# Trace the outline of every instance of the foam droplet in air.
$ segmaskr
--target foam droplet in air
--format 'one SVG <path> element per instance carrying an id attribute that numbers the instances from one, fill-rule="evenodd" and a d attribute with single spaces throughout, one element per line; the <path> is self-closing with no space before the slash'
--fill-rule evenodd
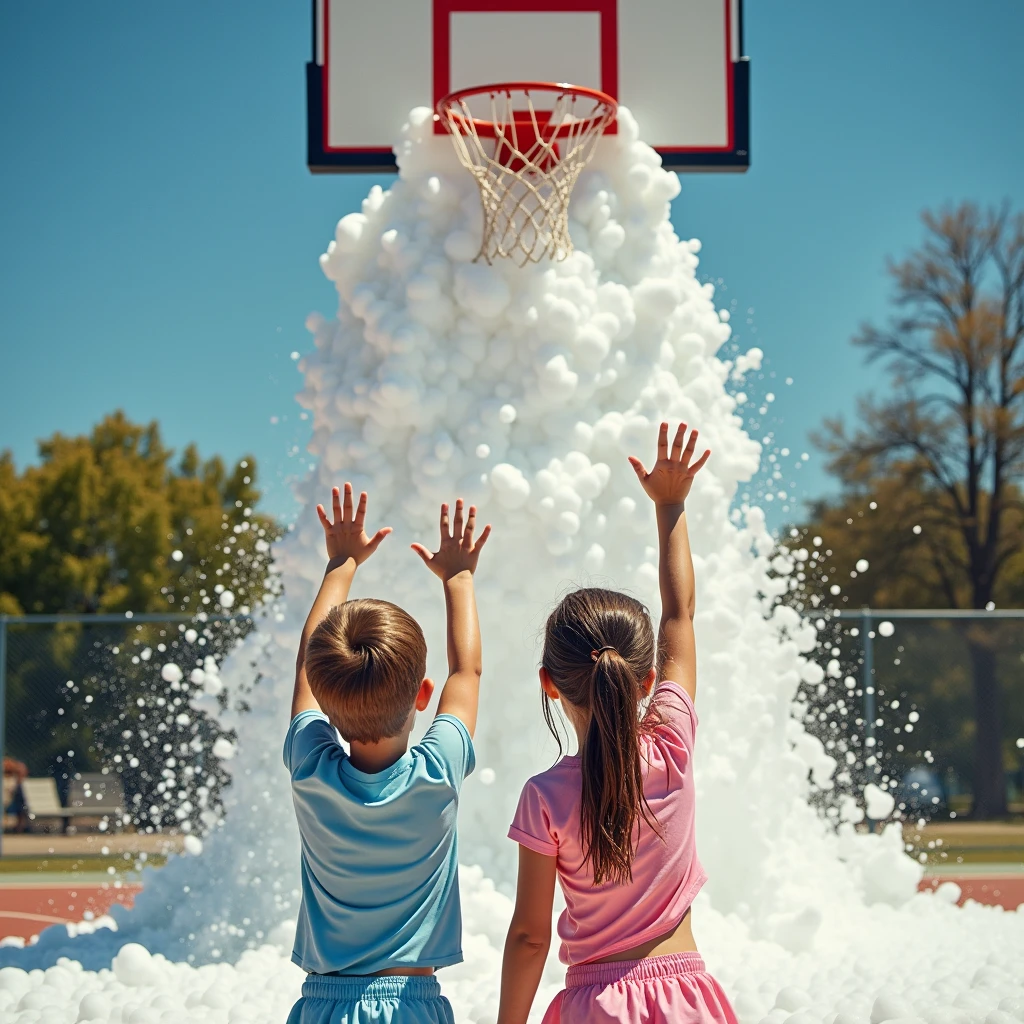
<path id="1" fill-rule="evenodd" d="M 869 783 L 864 789 L 864 796 L 866 804 L 866 812 L 868 817 L 875 820 L 887 819 L 895 807 L 895 800 L 893 796 L 873 783 Z"/>
<path id="2" fill-rule="evenodd" d="M 171 662 L 163 665 L 161 669 L 161 678 L 165 681 L 171 683 L 179 682 L 183 677 L 182 669 L 176 664 Z"/>
<path id="3" fill-rule="evenodd" d="M 225 737 L 219 737 L 213 744 L 211 751 L 215 757 L 221 760 L 230 760 L 236 755 L 236 749 L 233 743 Z"/>

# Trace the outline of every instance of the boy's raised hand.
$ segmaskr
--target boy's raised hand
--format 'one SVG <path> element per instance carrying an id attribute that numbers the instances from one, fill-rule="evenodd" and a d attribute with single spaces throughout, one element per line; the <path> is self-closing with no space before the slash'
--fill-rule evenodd
<path id="1" fill-rule="evenodd" d="M 310 688 L 305 667 L 305 653 L 309 637 L 334 607 L 346 603 L 356 567 L 370 557 L 390 531 L 390 527 L 381 528 L 372 538 L 365 533 L 364 526 L 367 502 L 366 492 L 361 493 L 357 509 L 353 507 L 353 488 L 347 481 L 344 486 L 344 505 L 338 487 L 332 487 L 333 523 L 328 517 L 322 505 L 317 505 L 317 512 L 324 531 L 329 562 L 322 583 L 308 615 L 301 635 L 296 663 L 296 672 L 291 709 L 292 717 L 304 711 L 321 709 Z"/>
<path id="2" fill-rule="evenodd" d="M 471 505 L 464 523 L 464 504 L 461 498 L 456 501 L 454 520 L 449 526 L 449 504 L 442 504 L 440 516 L 440 545 L 438 551 L 432 553 L 421 544 L 415 543 L 411 545 L 430 570 L 443 580 L 447 580 L 463 571 L 475 572 L 480 552 L 490 534 L 491 526 L 487 525 L 478 538 L 474 539 L 476 520 L 476 507 Z"/>
<path id="3" fill-rule="evenodd" d="M 703 466 L 711 454 L 710 450 L 705 451 L 699 459 L 693 460 L 698 434 L 695 428 L 683 445 L 687 427 L 683 422 L 678 426 L 670 451 L 668 443 L 668 422 L 662 422 L 659 430 L 657 462 L 649 473 L 638 458 L 630 456 L 629 460 L 644 490 L 656 505 L 676 505 L 683 504 L 690 491 L 695 475 Z"/>
<path id="4" fill-rule="evenodd" d="M 364 528 L 367 503 L 367 492 L 360 493 L 358 506 L 353 509 L 353 491 L 351 483 L 346 482 L 344 486 L 344 497 L 343 504 L 338 486 L 332 489 L 334 523 L 329 519 L 323 506 L 317 504 L 317 513 L 324 529 L 328 557 L 331 561 L 352 559 L 357 566 L 372 555 L 386 536 L 392 532 L 390 527 L 380 528 L 372 538 L 367 536 Z"/>

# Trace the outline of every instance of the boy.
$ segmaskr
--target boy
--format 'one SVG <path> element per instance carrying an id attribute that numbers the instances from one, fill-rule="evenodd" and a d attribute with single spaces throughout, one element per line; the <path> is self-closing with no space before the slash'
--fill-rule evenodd
<path id="1" fill-rule="evenodd" d="M 364 531 L 367 497 L 363 492 L 353 514 L 352 486 L 345 483 L 343 507 L 338 488 L 332 490 L 334 521 L 318 506 L 329 558 L 325 576 L 302 633 L 284 761 L 290 772 L 302 852 L 302 899 L 292 960 L 309 973 L 288 1024 L 367 1022 L 453 1024 L 453 1014 L 433 975 L 435 969 L 462 961 L 456 827 L 459 790 L 475 763 L 472 741 L 478 706 L 481 647 L 472 576 L 490 527 L 474 541 L 476 509 L 471 506 L 464 524 L 463 501 L 458 499 L 450 532 L 448 505 L 441 505 L 441 538 L 438 552 L 412 545 L 430 570 L 442 580 L 446 602 L 449 672 L 433 723 L 419 745 L 407 746 L 417 712 L 427 709 L 435 686 L 425 675 L 426 647 L 420 627 L 405 611 L 383 600 L 347 600 L 354 573 L 391 531 L 384 527 L 371 538 Z M 347 755 L 335 730 L 350 744 Z"/>

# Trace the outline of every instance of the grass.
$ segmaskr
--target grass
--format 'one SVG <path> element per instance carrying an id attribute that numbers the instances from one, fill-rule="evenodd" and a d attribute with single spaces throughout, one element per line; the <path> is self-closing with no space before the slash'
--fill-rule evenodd
<path id="1" fill-rule="evenodd" d="M 46 858 L 11 856 L 0 857 L 0 882 L 5 875 L 45 874 L 94 874 L 107 873 L 109 867 L 114 867 L 116 875 L 136 874 L 144 864 L 153 867 L 164 866 L 167 858 L 163 855 L 150 854 L 145 862 L 137 861 L 133 856 L 126 859 L 121 855 L 79 857 L 75 856 L 50 856 Z"/>
<path id="2" fill-rule="evenodd" d="M 912 824 L 904 826 L 904 838 L 914 856 L 927 855 L 927 866 L 932 868 L 952 869 L 964 865 L 998 864 L 1024 871 L 1024 821 L 998 822 L 942 821 L 930 823 L 921 829 Z"/>
<path id="3" fill-rule="evenodd" d="M 1001 864 L 1024 871 L 1024 849 L 1018 848 L 977 848 L 943 849 L 942 851 L 930 850 L 925 847 L 914 849 L 914 855 L 924 852 L 928 855 L 927 867 L 953 868 L 963 865 Z"/>

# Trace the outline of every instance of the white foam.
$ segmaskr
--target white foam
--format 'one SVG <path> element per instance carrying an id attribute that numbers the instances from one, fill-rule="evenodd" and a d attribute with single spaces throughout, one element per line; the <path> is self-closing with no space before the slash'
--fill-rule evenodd
<path id="1" fill-rule="evenodd" d="M 301 361 L 306 383 L 299 402 L 313 414 L 312 453 L 317 467 L 299 489 L 305 510 L 275 553 L 288 598 L 268 604 L 256 630 L 220 671 L 211 657 L 189 677 L 203 688 L 193 707 L 216 713 L 238 742 L 219 741 L 212 753 L 232 761 L 225 819 L 206 811 L 204 846 L 147 875 L 134 909 L 78 929 L 51 928 L 30 949 L 1 949 L 0 1015 L 14 1024 L 282 1021 L 298 991 L 302 973 L 288 962 L 298 890 L 298 847 L 281 755 L 298 633 L 323 569 L 322 535 L 313 507 L 344 478 L 371 492 L 370 522 L 397 531 L 361 570 L 353 593 L 384 595 L 407 607 L 425 625 L 433 677 L 444 674 L 443 608 L 435 582 L 407 550 L 408 541 L 434 538 L 438 503 L 461 493 L 496 527 L 477 577 L 486 659 L 475 774 L 464 789 L 460 838 L 466 962 L 440 975 L 460 1021 L 494 1020 L 504 931 L 511 911 L 516 849 L 504 836 L 523 780 L 554 757 L 538 711 L 537 637 L 545 612 L 568 585 L 592 580 L 630 590 L 658 610 L 654 521 L 624 456 L 651 457 L 656 423 L 663 417 L 695 424 L 715 455 L 698 479 L 688 508 L 698 589 L 699 696 L 698 836 L 710 880 L 695 904 L 694 926 L 701 948 L 746 1022 L 862 1024 L 896 1020 L 1001 1024 L 1024 1017 L 1019 955 L 1024 945 L 1024 915 L 971 904 L 957 909 L 955 886 L 917 895 L 922 867 L 905 855 L 898 823 L 870 836 L 854 830 L 864 810 L 850 795 L 836 801 L 841 823 L 835 831 L 809 806 L 809 789 L 830 787 L 836 762 L 852 752 L 811 739 L 791 714 L 798 686 L 836 677 L 807 658 L 817 642 L 815 626 L 776 602 L 789 580 L 759 508 L 729 519 L 737 487 L 757 470 L 760 448 L 744 431 L 727 387 L 762 365 L 758 348 L 727 361 L 716 355 L 731 333 L 714 304 L 714 288 L 697 277 L 697 241 L 678 241 L 667 213 L 679 179 L 662 171 L 627 111 L 576 189 L 572 228 L 577 251 L 562 263 L 525 268 L 471 264 L 479 245 L 480 209 L 475 187 L 422 111 L 416 111 L 398 147 L 402 176 L 388 192 L 374 186 L 359 212 L 343 217 L 320 264 L 340 295 L 336 318 L 310 317 L 316 349 Z M 561 981 L 554 959 L 548 962 L 535 1016 Z M 878 787 L 866 797 L 872 818 L 892 799 Z M 225 687 L 252 710 L 219 710 Z"/>
<path id="2" fill-rule="evenodd" d="M 885 820 L 892 814 L 895 807 L 895 797 L 890 793 L 883 790 L 873 782 L 864 787 L 864 796 L 868 818 L 876 820 Z"/>

